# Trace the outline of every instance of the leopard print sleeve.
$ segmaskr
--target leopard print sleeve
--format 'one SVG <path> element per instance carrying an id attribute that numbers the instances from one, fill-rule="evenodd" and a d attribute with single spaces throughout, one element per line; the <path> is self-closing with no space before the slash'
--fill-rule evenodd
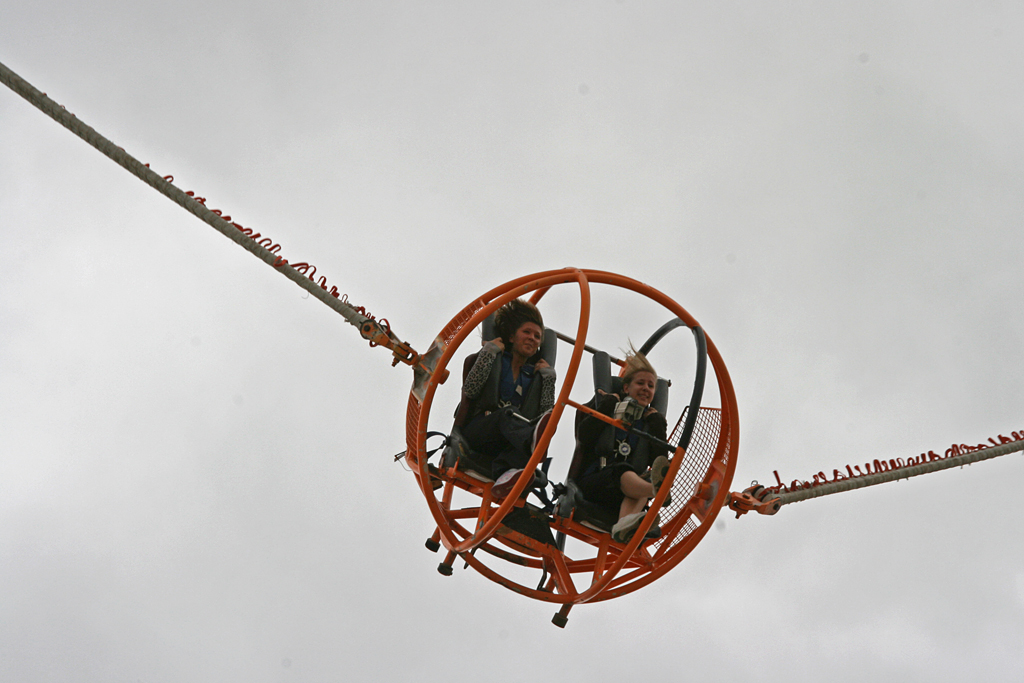
<path id="1" fill-rule="evenodd" d="M 555 401 L 555 394 L 556 374 L 553 368 L 547 367 L 538 371 L 542 385 L 541 388 L 540 409 L 542 414 L 553 408 Z"/>
<path id="2" fill-rule="evenodd" d="M 477 357 L 463 384 L 463 395 L 470 400 L 474 400 L 478 398 L 489 375 L 495 359 L 500 353 L 500 348 L 489 340 L 482 348 Z"/>

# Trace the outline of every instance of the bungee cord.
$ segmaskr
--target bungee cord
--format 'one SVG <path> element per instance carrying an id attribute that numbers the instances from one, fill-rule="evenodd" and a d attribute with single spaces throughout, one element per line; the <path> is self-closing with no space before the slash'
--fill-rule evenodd
<path id="1" fill-rule="evenodd" d="M 205 197 L 197 197 L 193 191 L 184 191 L 174 185 L 172 175 L 162 176 L 86 124 L 65 108 L 34 87 L 6 66 L 0 62 L 0 81 L 23 98 L 132 174 L 242 247 L 301 287 L 343 317 L 348 322 L 360 330 L 360 334 L 374 346 L 385 346 L 393 352 L 393 366 L 400 362 L 413 366 L 418 383 L 431 373 L 431 363 L 393 333 L 387 320 L 368 314 L 364 308 L 355 306 L 333 286 L 328 289 L 326 276 L 315 279 L 316 267 L 304 262 L 293 264 L 278 254 L 282 248 L 270 238 L 234 222 L 220 210 L 207 207 Z"/>
<path id="2" fill-rule="evenodd" d="M 954 444 L 941 455 L 931 451 L 907 460 L 901 458 L 885 460 L 876 459 L 865 464 L 863 469 L 858 465 L 845 465 L 845 473 L 835 468 L 830 479 L 822 470 L 813 475 L 812 481 L 793 480 L 790 484 L 784 484 L 775 471 L 776 485 L 766 487 L 755 482 L 742 492 L 731 492 L 727 504 L 739 517 L 747 512 L 756 511 L 762 514 L 773 515 L 784 505 L 820 497 L 962 466 L 1024 450 L 1024 430 L 1011 432 L 1012 438 L 999 435 L 998 440 L 990 438 L 990 444 L 969 445 L 965 444 Z"/>

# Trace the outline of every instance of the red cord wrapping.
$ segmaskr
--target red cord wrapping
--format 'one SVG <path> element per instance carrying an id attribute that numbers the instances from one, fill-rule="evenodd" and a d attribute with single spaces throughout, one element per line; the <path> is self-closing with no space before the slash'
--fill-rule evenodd
<path id="1" fill-rule="evenodd" d="M 211 209 L 211 212 L 217 215 L 271 253 L 278 254 L 282 247 L 273 241 L 273 239 L 233 221 L 230 215 L 226 215 L 219 209 Z M 318 281 L 314 279 L 317 267 L 304 262 L 300 263 L 290 264 L 296 271 L 308 276 L 310 280 L 316 282 L 323 290 L 328 291 L 327 277 L 321 276 Z M 196 196 L 194 191 L 189 190 L 184 193 L 206 207 L 207 198 Z M 273 264 L 276 269 L 289 264 L 289 260 L 278 255 Z M 335 286 L 331 286 L 328 293 L 336 299 L 343 295 Z M 173 183 L 174 175 L 167 175 L 162 177 L 169 183 Z M 367 314 L 361 306 L 358 310 L 372 319 L 374 316 Z M 144 165 L 149 169 L 149 164 Z M 343 300 L 347 302 L 347 296 Z"/>
<path id="2" fill-rule="evenodd" d="M 812 488 L 826 484 L 924 464 L 932 461 L 941 460 L 1009 443 L 1024 440 L 1024 430 L 1011 432 L 1012 438 L 998 434 L 998 440 L 989 437 L 990 444 L 979 444 L 975 446 L 964 444 L 954 444 L 946 450 L 944 456 L 931 451 L 905 460 L 901 458 L 885 460 L 876 459 L 869 463 L 864 463 L 864 470 L 858 465 L 845 465 L 846 475 L 834 468 L 831 480 L 822 470 L 812 476 L 812 482 L 795 480 L 788 484 L 783 483 L 777 471 L 773 471 L 777 484 L 768 488 L 768 490 L 780 493 L 796 491 Z"/>

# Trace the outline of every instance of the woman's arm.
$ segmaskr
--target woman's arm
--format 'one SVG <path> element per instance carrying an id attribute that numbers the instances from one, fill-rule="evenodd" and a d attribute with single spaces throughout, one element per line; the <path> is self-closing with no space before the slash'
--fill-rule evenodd
<path id="1" fill-rule="evenodd" d="M 477 356 L 477 357 L 463 384 L 463 397 L 473 400 L 478 398 L 490 374 L 495 358 L 504 350 L 500 340 L 487 341 Z"/>
<path id="2" fill-rule="evenodd" d="M 593 450 L 596 441 L 602 430 L 609 425 L 599 419 L 590 415 L 585 415 L 581 421 L 578 430 L 578 436 L 583 453 Z M 615 394 L 601 394 L 597 398 L 594 409 L 605 415 L 611 416 L 617 402 L 621 399 Z"/>
<path id="3" fill-rule="evenodd" d="M 645 417 L 645 431 L 661 441 L 667 441 L 667 421 L 664 415 L 659 412 L 655 411 Z M 668 449 L 664 446 L 653 442 L 649 442 L 649 450 L 651 462 L 659 456 L 668 454 Z"/>
<path id="4" fill-rule="evenodd" d="M 541 415 L 554 407 L 555 400 L 555 393 L 556 377 L 555 370 L 545 363 L 544 367 L 538 368 L 537 373 L 541 382 L 540 409 Z"/>

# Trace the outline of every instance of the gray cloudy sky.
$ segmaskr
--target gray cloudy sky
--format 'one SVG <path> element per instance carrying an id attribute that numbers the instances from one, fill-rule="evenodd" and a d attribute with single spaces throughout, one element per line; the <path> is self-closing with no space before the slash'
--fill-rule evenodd
<path id="1" fill-rule="evenodd" d="M 1024 11 L 1018 3 L 818 2 L 384 3 L 6 2 L 0 6 L 0 60 L 140 159 L 276 241 L 292 261 L 306 260 L 420 349 L 474 296 L 522 274 L 569 265 L 620 271 L 669 293 L 702 323 L 730 367 L 740 406 L 741 446 L 734 490 L 779 472 L 790 479 L 877 457 L 905 457 L 1024 428 L 1022 285 L 1024 202 Z M 1017 456 L 787 507 L 774 518 L 724 515 L 694 553 L 663 580 L 623 599 L 574 609 L 564 632 L 548 623 L 554 607 L 519 597 L 467 570 L 443 579 L 422 543 L 434 526 L 410 475 L 389 458 L 404 447 L 404 412 L 410 377 L 319 302 L 132 177 L 5 88 L 0 91 L 0 425 L 0 678 L 15 681 L 512 681 L 541 676 L 576 682 L 631 677 L 862 681 L 878 676 L 910 681 L 1011 680 L 1024 671 L 1023 457 Z M 603 345 L 618 349 L 654 327 L 622 329 L 605 319 Z"/>

